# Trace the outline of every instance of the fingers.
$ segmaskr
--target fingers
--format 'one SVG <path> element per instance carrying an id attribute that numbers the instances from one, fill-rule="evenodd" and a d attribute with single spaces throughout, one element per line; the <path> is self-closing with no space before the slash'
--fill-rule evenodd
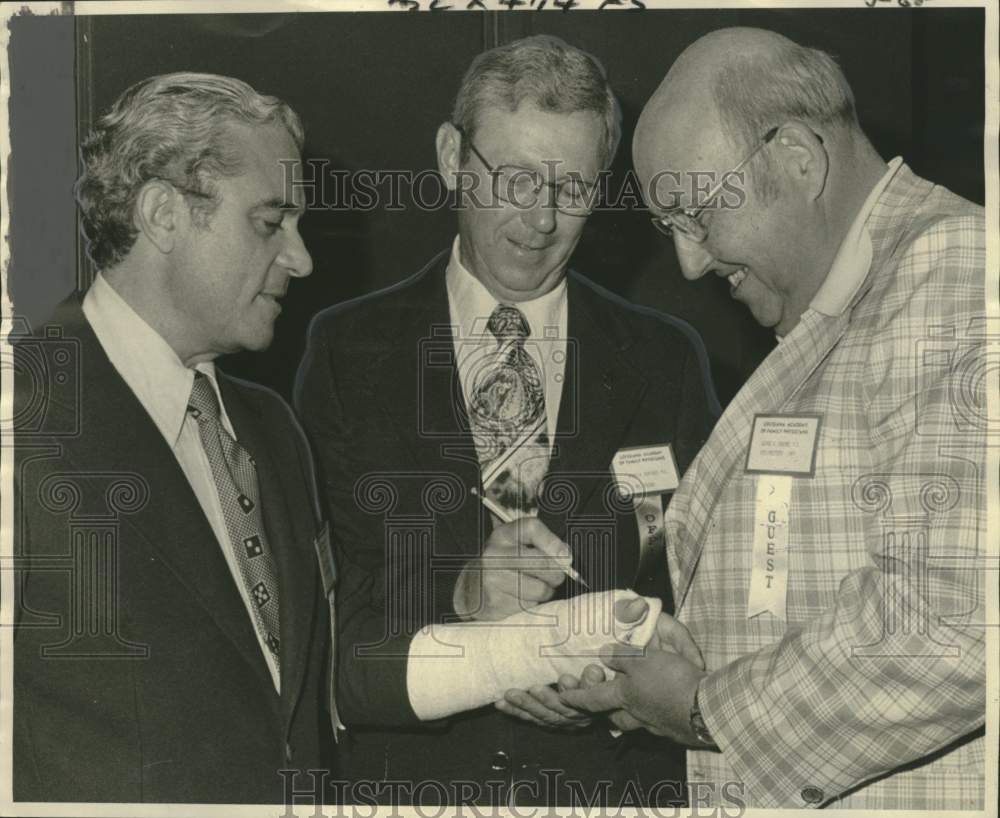
<path id="1" fill-rule="evenodd" d="M 536 518 L 527 516 L 502 524 L 493 529 L 487 541 L 485 549 L 507 549 L 515 553 L 528 547 L 533 547 L 546 556 L 568 558 L 570 554 L 569 547 Z"/>
<path id="2" fill-rule="evenodd" d="M 546 527 L 541 521 L 533 517 L 525 517 L 514 522 L 520 526 L 518 543 L 523 546 L 531 545 L 544 555 L 564 563 L 571 559 L 571 553 L 569 547 Z"/>
<path id="3" fill-rule="evenodd" d="M 606 675 L 603 667 L 597 664 L 592 664 L 585 667 L 580 678 L 580 688 L 585 689 L 589 689 L 605 681 Z"/>
<path id="4" fill-rule="evenodd" d="M 553 559 L 531 550 L 528 556 L 520 556 L 516 550 L 495 543 L 484 549 L 483 556 L 469 561 L 463 569 L 456 585 L 455 596 L 455 609 L 463 618 L 490 621 L 501 619 L 528 609 L 551 599 L 566 577 Z"/>
<path id="5" fill-rule="evenodd" d="M 564 728 L 584 726 L 590 722 L 589 716 L 570 707 L 560 700 L 559 693 L 547 686 L 536 686 L 527 691 L 519 690 L 508 690 L 502 701 L 497 703 L 497 709 L 510 715 L 547 726 Z"/>
<path id="6" fill-rule="evenodd" d="M 490 551 L 516 550 L 518 543 L 518 533 L 520 529 L 520 522 L 516 520 L 511 522 L 502 524 L 494 527 L 486 541 L 483 551 L 484 555 Z"/>
<path id="7" fill-rule="evenodd" d="M 560 693 L 572 689 L 578 689 L 581 685 L 580 679 L 569 674 L 562 674 L 557 681 L 557 689 Z"/>
<path id="8" fill-rule="evenodd" d="M 628 673 L 632 662 L 645 656 L 646 652 L 645 648 L 641 646 L 636 646 L 619 643 L 609 643 L 602 647 L 600 653 L 601 661 L 609 668 L 617 672 Z"/>
<path id="9" fill-rule="evenodd" d="M 687 627 L 668 614 L 662 613 L 657 622 L 657 634 L 662 643 L 671 646 L 674 650 L 701 670 L 705 670 L 705 663 L 700 650 L 688 631 Z"/>
<path id="10" fill-rule="evenodd" d="M 561 699 L 572 708 L 593 713 L 600 713 L 610 710 L 619 710 L 624 704 L 621 690 L 620 679 L 616 679 L 598 684 L 588 689 L 582 689 L 568 690 L 560 694 Z"/>
<path id="11" fill-rule="evenodd" d="M 533 699 L 525 699 L 529 704 L 533 701 L 548 709 L 548 711 L 557 713 L 565 719 L 575 723 L 589 721 L 589 716 L 568 706 L 562 701 L 558 692 L 549 686 L 537 686 L 532 688 L 528 692 Z M 540 716 L 544 720 L 545 716 Z"/>
<path id="12" fill-rule="evenodd" d="M 529 578 L 542 583 L 553 591 L 566 580 L 566 576 L 561 567 L 565 562 L 538 555 L 532 555 L 524 559 L 524 564 L 517 569 L 523 578 Z"/>
<path id="13" fill-rule="evenodd" d="M 482 621 L 499 621 L 520 613 L 532 607 L 534 603 L 528 603 L 508 594 L 500 593 L 484 595 L 483 603 L 479 609 L 473 611 L 473 618 Z"/>
<path id="14" fill-rule="evenodd" d="M 540 555 L 526 557 L 507 556 L 503 558 L 489 558 L 479 561 L 483 584 L 494 591 L 502 591 L 513 596 L 544 601 L 550 598 L 558 587 L 566 578 L 562 570 L 548 558 Z"/>
<path id="15" fill-rule="evenodd" d="M 555 590 L 553 586 L 533 576 L 523 572 L 505 572 L 505 578 L 507 582 L 506 592 L 522 600 L 532 603 L 531 607 L 535 604 L 551 599 Z"/>
<path id="16" fill-rule="evenodd" d="M 506 715 L 514 717 L 541 727 L 546 727 L 550 726 L 538 718 L 527 711 L 512 704 L 504 699 L 495 702 L 495 708 Z"/>
<path id="17" fill-rule="evenodd" d="M 586 665 L 579 678 L 575 677 L 570 674 L 564 674 L 559 677 L 557 688 L 559 692 L 563 692 L 567 690 L 589 689 L 605 681 L 606 677 L 603 667 L 596 664 Z"/>
<path id="18" fill-rule="evenodd" d="M 566 580 L 564 569 L 572 564 L 572 556 L 569 547 L 555 535 L 539 520 L 529 517 L 516 521 L 521 524 L 520 533 L 521 556 L 525 561 L 522 571 L 555 588 Z M 531 549 L 526 552 L 523 547 L 530 545 Z"/>
<path id="19" fill-rule="evenodd" d="M 609 721 L 618 729 L 624 732 L 635 730 L 646 726 L 623 709 L 609 715 Z"/>
<path id="20" fill-rule="evenodd" d="M 482 581 L 485 595 L 491 601 L 502 602 L 501 597 L 510 597 L 512 601 L 522 600 L 531 604 L 514 608 L 521 610 L 532 607 L 540 602 L 548 601 L 554 595 L 555 589 L 550 585 L 526 573 L 506 569 L 498 570 L 484 570 Z"/>
<path id="21" fill-rule="evenodd" d="M 483 621 L 496 621 L 532 608 L 536 605 L 552 598 L 554 589 L 536 579 L 508 570 L 487 570 L 477 561 L 466 566 L 456 585 L 455 609 L 462 617 Z"/>
<path id="22" fill-rule="evenodd" d="M 571 553 L 567 545 L 549 530 L 542 522 L 532 517 L 524 517 L 499 526 L 492 531 L 483 552 L 484 567 L 513 570 L 530 576 L 554 589 L 563 583 L 566 578 L 563 569 L 571 564 Z"/>
<path id="23" fill-rule="evenodd" d="M 620 599 L 615 602 L 615 619 L 624 624 L 631 624 L 641 622 L 650 609 L 647 602 L 642 596 L 629 599 Z"/>

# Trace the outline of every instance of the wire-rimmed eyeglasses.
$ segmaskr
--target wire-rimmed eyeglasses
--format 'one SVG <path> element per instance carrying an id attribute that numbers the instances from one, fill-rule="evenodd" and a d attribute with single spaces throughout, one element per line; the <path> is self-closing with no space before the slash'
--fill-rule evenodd
<path id="1" fill-rule="evenodd" d="M 567 178 L 560 181 L 547 181 L 542 174 L 532 169 L 515 165 L 494 166 L 486 159 L 460 125 L 453 123 L 454 127 L 468 143 L 471 150 L 488 171 L 492 181 L 492 191 L 494 198 L 522 209 L 531 209 L 537 205 L 543 188 L 548 188 L 552 195 L 547 199 L 557 210 L 568 215 L 582 217 L 589 215 L 593 210 L 599 190 L 597 183 L 585 181 L 572 174 Z"/>

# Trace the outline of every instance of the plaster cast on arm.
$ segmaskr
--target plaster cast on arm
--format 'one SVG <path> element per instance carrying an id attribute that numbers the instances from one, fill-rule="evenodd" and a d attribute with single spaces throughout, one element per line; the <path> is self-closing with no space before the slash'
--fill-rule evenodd
<path id="1" fill-rule="evenodd" d="M 538 685 L 555 683 L 562 674 L 580 675 L 585 666 L 600 662 L 601 647 L 615 641 L 644 647 L 652 637 L 662 605 L 658 599 L 646 598 L 647 614 L 637 622 L 625 623 L 614 618 L 615 602 L 637 598 L 633 591 L 613 590 L 549 602 L 499 621 L 428 625 L 412 639 L 407 662 L 407 687 L 411 706 L 421 720 L 436 719 L 499 701 L 508 688 L 525 689 Z"/>

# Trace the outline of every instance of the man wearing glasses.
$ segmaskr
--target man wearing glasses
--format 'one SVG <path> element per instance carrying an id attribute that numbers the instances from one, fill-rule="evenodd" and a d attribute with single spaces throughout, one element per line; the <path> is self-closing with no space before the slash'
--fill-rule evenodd
<path id="1" fill-rule="evenodd" d="M 690 783 L 714 805 L 950 810 L 983 808 L 985 689 L 983 610 L 985 436 L 984 221 L 982 208 L 914 175 L 899 157 L 886 164 L 860 129 L 847 80 L 830 57 L 764 30 L 730 29 L 705 36 L 680 56 L 641 115 L 634 142 L 635 161 L 659 230 L 672 237 L 685 278 L 720 275 L 761 325 L 773 327 L 781 342 L 736 396 L 686 475 L 667 512 L 668 551 L 678 613 L 703 651 L 706 670 L 668 652 L 618 658 L 616 679 L 584 691 L 566 691 L 565 701 L 593 712 L 609 712 L 615 725 L 672 737 L 687 745 Z M 743 195 L 726 202 L 720 184 L 704 198 L 676 183 L 697 171 L 732 183 L 732 168 L 743 172 Z"/>
<path id="2" fill-rule="evenodd" d="M 346 778 L 469 783 L 469 800 L 498 804 L 682 800 L 683 757 L 671 741 L 622 742 L 561 703 L 552 688 L 511 692 L 501 710 L 475 711 L 429 732 L 384 727 L 413 721 L 392 639 L 435 622 L 498 620 L 555 597 L 624 586 L 670 598 L 661 534 L 664 502 L 710 430 L 716 407 L 701 343 L 685 324 L 626 304 L 567 268 L 594 202 L 598 174 L 609 165 L 620 135 L 619 110 L 601 67 L 593 58 L 557 39 L 539 35 L 488 51 L 474 61 L 461 84 L 451 121 L 439 126 L 436 145 L 440 173 L 459 199 L 458 234 L 451 247 L 400 286 L 330 309 L 315 320 L 297 386 L 297 404 L 322 466 L 342 570 L 340 663 L 353 667 L 340 689 L 346 719 L 354 708 L 369 718 L 342 741 Z M 374 688 L 400 687 L 398 712 L 377 712 L 363 703 Z M 616 487 L 616 476 L 630 487 L 624 498 Z"/>

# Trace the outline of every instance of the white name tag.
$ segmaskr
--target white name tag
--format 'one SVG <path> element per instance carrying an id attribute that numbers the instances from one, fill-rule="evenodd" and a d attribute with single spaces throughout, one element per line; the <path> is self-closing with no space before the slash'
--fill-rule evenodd
<path id="1" fill-rule="evenodd" d="M 767 415 L 757 414 L 754 420 L 745 471 L 751 473 L 781 474 L 812 477 L 814 473 L 821 415 L 797 415 L 785 414 Z"/>
<path id="2" fill-rule="evenodd" d="M 612 469 L 622 496 L 634 496 L 658 494 L 676 489 L 679 484 L 678 472 L 670 443 L 656 446 L 634 447 L 620 449 L 613 458 Z"/>

